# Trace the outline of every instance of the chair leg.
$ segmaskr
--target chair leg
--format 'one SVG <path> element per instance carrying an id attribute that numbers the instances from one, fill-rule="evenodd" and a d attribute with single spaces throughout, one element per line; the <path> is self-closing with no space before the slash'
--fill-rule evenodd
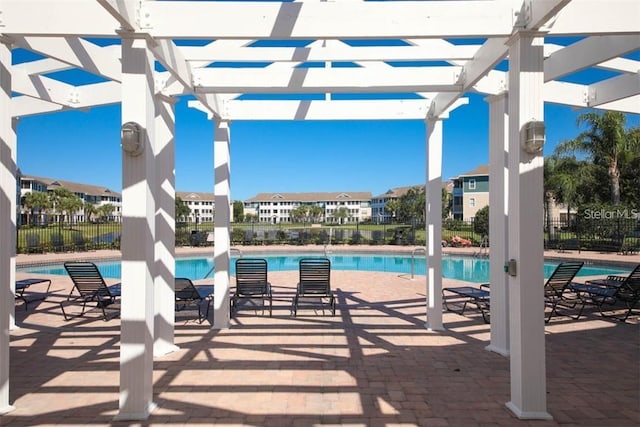
<path id="1" fill-rule="evenodd" d="M 198 320 L 201 325 L 204 321 L 204 320 L 208 318 L 209 309 L 210 305 L 210 300 L 207 298 L 203 298 L 202 300 L 197 303 L 198 309 Z M 203 317 L 202 310 L 202 305 L 206 303 L 206 308 L 204 316 Z"/>
<path id="2" fill-rule="evenodd" d="M 65 321 L 68 321 L 75 318 L 83 316 L 86 308 L 86 301 L 83 301 L 82 306 L 82 308 L 80 314 L 76 315 L 69 315 L 65 312 L 64 308 L 64 304 L 66 303 L 70 303 L 69 297 L 66 301 L 61 301 L 60 304 L 61 310 Z M 78 299 L 74 299 L 75 302 Z M 104 313 L 104 308 L 103 310 L 103 315 Z"/>
<path id="3" fill-rule="evenodd" d="M 69 321 L 70 319 L 67 315 L 64 309 L 64 302 L 63 300 L 60 304 L 61 310 L 65 321 Z"/>
<path id="4" fill-rule="evenodd" d="M 545 323 L 549 323 L 554 313 L 555 311 L 556 313 L 556 308 L 558 303 L 557 301 L 553 301 L 551 302 L 550 303 L 551 307 L 551 311 L 550 311 L 548 316 L 545 320 Z"/>

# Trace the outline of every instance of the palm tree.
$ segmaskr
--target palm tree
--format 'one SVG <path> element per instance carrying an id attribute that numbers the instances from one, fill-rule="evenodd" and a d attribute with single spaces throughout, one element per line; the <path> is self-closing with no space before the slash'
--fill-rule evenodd
<path id="1" fill-rule="evenodd" d="M 562 142 L 556 148 L 555 152 L 560 155 L 569 152 L 580 152 L 586 154 L 589 159 L 597 164 L 603 164 L 607 169 L 607 174 L 610 182 L 611 200 L 614 205 L 620 204 L 620 172 L 619 161 L 631 148 L 631 132 L 627 133 L 625 129 L 625 114 L 618 112 L 608 111 L 602 114 L 594 112 L 588 112 L 580 115 L 577 120 L 578 127 L 586 123 L 588 129 L 578 135 L 575 139 Z"/>
<path id="2" fill-rule="evenodd" d="M 316 223 L 321 221 L 324 213 L 324 209 L 321 206 L 317 205 L 313 205 L 309 207 L 309 215 L 312 221 Z"/>
<path id="3" fill-rule="evenodd" d="M 97 208 L 97 213 L 100 219 L 106 222 L 112 214 L 114 210 L 114 205 L 108 203 L 103 205 L 102 205 Z"/>
<path id="4" fill-rule="evenodd" d="M 85 222 L 90 222 L 92 219 L 97 213 L 97 206 L 91 202 L 86 201 L 85 200 L 83 208 L 84 212 L 85 219 L 84 217 Z"/>
<path id="5" fill-rule="evenodd" d="M 389 213 L 391 214 L 392 218 L 395 218 L 399 213 L 399 209 L 400 211 L 401 204 L 400 200 L 396 199 L 393 199 L 388 201 L 385 205 L 385 210 Z"/>
<path id="6" fill-rule="evenodd" d="M 25 195 L 22 205 L 27 209 L 27 224 L 31 223 L 30 219 L 31 215 L 37 211 L 41 217 L 44 212 L 51 207 L 51 201 L 48 194 L 44 192 L 35 191 L 31 191 Z"/>
<path id="7" fill-rule="evenodd" d="M 333 216 L 334 218 L 338 219 L 339 224 L 343 224 L 345 219 L 351 216 L 351 215 L 347 207 L 342 206 L 338 208 L 334 211 Z"/>
<path id="8" fill-rule="evenodd" d="M 190 214 L 191 210 L 188 206 L 180 197 L 176 196 L 175 199 L 175 211 L 174 215 L 176 220 L 184 221 Z M 236 204 L 234 201 L 234 216 L 236 220 L 240 221 L 243 219 L 239 216 L 236 216 Z M 110 211 L 107 216 L 111 214 Z"/>
<path id="9" fill-rule="evenodd" d="M 551 208 L 555 201 L 566 205 L 567 215 L 567 225 L 570 225 L 571 212 L 571 208 L 577 205 L 580 201 L 580 193 L 579 189 L 584 178 L 588 165 L 583 162 L 579 162 L 575 157 L 561 157 L 554 155 L 545 158 L 544 165 L 544 209 L 546 216 L 547 231 L 550 238 L 554 235 L 552 227 L 552 212 Z"/>

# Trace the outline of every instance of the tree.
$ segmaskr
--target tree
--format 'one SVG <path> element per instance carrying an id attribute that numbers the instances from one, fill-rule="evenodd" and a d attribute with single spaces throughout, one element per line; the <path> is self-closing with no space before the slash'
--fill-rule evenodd
<path id="1" fill-rule="evenodd" d="M 610 186 L 611 202 L 615 205 L 619 205 L 621 200 L 620 183 L 620 160 L 628 155 L 634 144 L 632 132 L 627 133 L 625 129 L 625 115 L 619 112 L 609 111 L 603 113 L 589 112 L 580 115 L 577 120 L 578 126 L 587 125 L 588 129 L 579 134 L 575 139 L 562 142 L 556 148 L 555 152 L 561 154 L 572 152 L 580 152 L 585 154 L 593 163 L 605 166 Z"/>
<path id="2" fill-rule="evenodd" d="M 96 205 L 85 200 L 83 209 L 85 214 L 85 221 L 91 221 L 94 216 L 97 215 L 98 210 Z"/>
<path id="3" fill-rule="evenodd" d="M 72 214 L 82 208 L 83 204 L 82 200 L 78 196 L 67 189 L 62 187 L 58 187 L 53 190 L 50 195 L 54 209 L 63 222 L 66 216 L 69 216 L 69 222 L 71 222 Z"/>
<path id="4" fill-rule="evenodd" d="M 317 205 L 313 205 L 309 207 L 309 216 L 311 221 L 315 223 L 319 223 L 322 219 L 324 214 L 324 210 L 321 206 Z"/>
<path id="5" fill-rule="evenodd" d="M 244 205 L 242 201 L 234 201 L 233 204 L 233 218 L 238 222 L 242 222 L 244 218 Z"/>
<path id="6" fill-rule="evenodd" d="M 344 219 L 349 218 L 351 215 L 347 207 L 342 206 L 338 208 L 334 211 L 333 216 L 334 218 L 338 219 L 339 224 L 343 224 L 344 223 Z"/>
<path id="7" fill-rule="evenodd" d="M 259 218 L 259 216 L 257 213 L 255 214 L 248 213 L 244 215 L 244 222 L 249 222 L 254 223 L 252 222 L 257 222 Z"/>
<path id="8" fill-rule="evenodd" d="M 545 211 L 547 214 L 547 224 L 550 228 L 551 220 L 551 207 L 554 201 L 562 203 L 566 206 L 568 219 L 570 216 L 571 208 L 577 205 L 580 201 L 580 188 L 584 175 L 589 172 L 587 165 L 578 161 L 574 156 L 566 157 L 560 157 L 556 155 L 552 155 L 545 159 L 544 168 Z"/>
<path id="9" fill-rule="evenodd" d="M 442 188 L 442 218 L 443 220 L 449 218 L 452 206 L 452 202 L 453 198 L 452 193 L 451 193 L 445 189 L 447 188 Z"/>
<path id="10" fill-rule="evenodd" d="M 400 201 L 397 199 L 393 199 L 388 201 L 385 205 L 385 209 L 391 216 L 394 220 L 399 213 L 400 207 Z"/>
<path id="11" fill-rule="evenodd" d="M 106 222 L 112 214 L 114 210 L 114 206 L 113 205 L 108 203 L 100 206 L 97 209 L 97 214 L 98 216 L 101 220 Z"/>
<path id="12" fill-rule="evenodd" d="M 191 211 L 191 210 L 188 206 L 180 197 L 176 196 L 175 201 L 175 218 L 176 220 L 185 221 L 186 218 L 190 215 Z"/>
<path id="13" fill-rule="evenodd" d="M 489 206 L 487 205 L 477 211 L 475 216 L 473 226 L 474 224 L 474 231 L 478 234 L 482 236 L 488 236 L 489 232 Z"/>
<path id="14" fill-rule="evenodd" d="M 426 202 L 425 187 L 414 187 L 409 189 L 406 193 L 399 198 L 400 203 L 399 210 L 398 219 L 402 221 L 414 220 L 420 223 L 424 223 L 426 207 Z"/>
<path id="15" fill-rule="evenodd" d="M 290 215 L 292 222 L 304 222 L 308 219 L 309 211 L 309 206 L 305 205 L 300 205 L 290 211 Z"/>
<path id="16" fill-rule="evenodd" d="M 31 216 L 37 211 L 39 215 L 42 221 L 42 214 L 51 208 L 52 204 L 48 194 L 43 192 L 31 191 L 25 195 L 22 204 L 27 210 L 27 223 L 30 223 Z"/>

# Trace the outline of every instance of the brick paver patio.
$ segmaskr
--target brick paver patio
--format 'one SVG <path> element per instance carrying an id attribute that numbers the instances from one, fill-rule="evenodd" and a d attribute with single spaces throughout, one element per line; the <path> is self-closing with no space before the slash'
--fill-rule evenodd
<path id="1" fill-rule="evenodd" d="M 640 347 L 638 315 L 623 324 L 591 313 L 577 321 L 567 316 L 556 316 L 546 328 L 548 410 L 553 421 L 521 421 L 504 406 L 510 397 L 509 359 L 485 349 L 489 342 L 489 325 L 483 323 L 479 312 L 469 311 L 467 316 L 444 313 L 445 332 L 431 332 L 425 329 L 425 290 L 424 275 L 412 280 L 405 274 L 334 271 L 331 278 L 339 299 L 336 317 L 301 309 L 295 319 L 289 315 L 298 272 L 269 272 L 274 289 L 274 313 L 272 318 L 250 309 L 241 311 L 228 330 L 211 330 L 209 321 L 198 325 L 193 312 L 178 312 L 174 339 L 180 350 L 154 360 L 154 399 L 159 407 L 142 423 L 114 422 L 119 400 L 119 318 L 104 322 L 96 310 L 85 318 L 64 322 L 57 303 L 68 294 L 71 283 L 66 276 L 53 276 L 52 293 L 46 301 L 31 303 L 27 312 L 18 303 L 16 313 L 18 329 L 11 331 L 11 401 L 16 410 L 0 417 L 1 426 L 85 425 L 308 426 L 326 425 L 359 426 L 556 426 L 636 426 L 640 424 Z"/>

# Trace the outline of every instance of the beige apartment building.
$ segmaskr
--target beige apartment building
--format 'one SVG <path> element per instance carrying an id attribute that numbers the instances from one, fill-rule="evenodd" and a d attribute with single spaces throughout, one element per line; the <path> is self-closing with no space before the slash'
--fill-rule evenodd
<path id="1" fill-rule="evenodd" d="M 18 174 L 19 192 L 19 197 L 17 205 L 17 211 L 18 224 L 26 224 L 28 215 L 35 215 L 38 222 L 43 222 L 45 223 L 55 221 L 59 216 L 55 214 L 55 209 L 53 209 L 31 212 L 23 205 L 24 197 L 31 192 L 50 192 L 57 188 L 64 188 L 78 196 L 83 203 L 90 203 L 98 207 L 108 204 L 113 205 L 113 210 L 111 216 L 106 220 L 120 222 L 122 213 L 122 194 L 105 187 L 79 183 L 43 177 Z M 72 222 L 82 222 L 91 220 L 93 218 L 87 218 L 83 208 L 67 214 Z"/>
<path id="2" fill-rule="evenodd" d="M 349 216 L 342 221 L 346 224 L 371 220 L 371 192 L 321 192 L 319 193 L 260 193 L 244 202 L 244 214 L 257 215 L 258 221 L 264 223 L 291 223 L 291 211 L 302 205 L 315 206 L 321 206 L 323 213 L 320 222 L 333 223 L 340 221 L 334 215 L 339 208 L 347 208 Z"/>

